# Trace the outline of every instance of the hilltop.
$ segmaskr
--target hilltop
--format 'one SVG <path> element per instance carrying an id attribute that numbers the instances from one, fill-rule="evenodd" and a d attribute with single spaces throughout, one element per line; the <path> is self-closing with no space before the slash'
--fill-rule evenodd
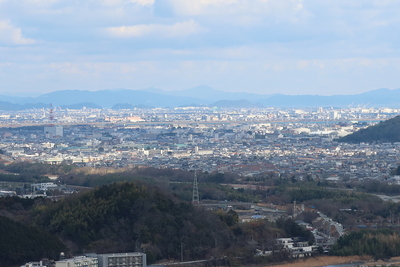
<path id="1" fill-rule="evenodd" d="M 349 135 L 342 137 L 338 139 L 339 142 L 343 142 L 356 143 L 365 142 L 369 143 L 374 142 L 400 142 L 400 115 L 393 118 L 382 122 L 377 124 L 358 131 Z"/>
<path id="2" fill-rule="evenodd" d="M 103 253 L 145 250 L 150 262 L 157 259 L 180 258 L 181 243 L 185 243 L 185 249 L 191 251 L 191 258 L 204 258 L 217 241 L 224 248 L 234 241 L 228 226 L 214 213 L 210 213 L 167 195 L 155 187 L 125 182 L 104 186 L 77 196 L 69 198 L 54 204 L 39 216 L 38 224 L 42 227 L 68 241 L 72 244 L 71 248 L 77 252 L 81 251 Z"/>

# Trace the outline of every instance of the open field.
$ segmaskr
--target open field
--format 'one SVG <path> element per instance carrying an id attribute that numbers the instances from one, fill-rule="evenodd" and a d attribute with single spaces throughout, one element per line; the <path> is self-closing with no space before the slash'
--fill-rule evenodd
<path id="1" fill-rule="evenodd" d="M 272 265 L 275 267 L 319 267 L 324 266 L 344 264 L 348 263 L 357 262 L 368 263 L 366 262 L 373 263 L 373 259 L 371 257 L 363 256 L 364 257 L 358 256 L 349 256 L 345 257 L 333 256 L 320 256 L 318 257 L 314 257 L 302 259 L 297 260 L 297 261 L 285 263 L 284 264 Z M 272 266 L 270 265 L 266 265 L 265 267 L 268 266 Z"/>

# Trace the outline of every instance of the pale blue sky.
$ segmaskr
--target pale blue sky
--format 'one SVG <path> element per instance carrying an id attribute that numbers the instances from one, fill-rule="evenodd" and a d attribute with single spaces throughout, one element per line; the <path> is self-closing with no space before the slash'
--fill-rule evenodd
<path id="1" fill-rule="evenodd" d="M 400 0 L 394 0 L 0 0 L 0 93 L 11 92 L 48 92 L 67 89 L 98 90 L 118 88 L 135 89 L 154 87 L 166 90 L 178 90 L 204 85 L 225 91 L 238 92 L 330 95 L 335 94 L 354 94 L 381 88 L 400 89 Z"/>

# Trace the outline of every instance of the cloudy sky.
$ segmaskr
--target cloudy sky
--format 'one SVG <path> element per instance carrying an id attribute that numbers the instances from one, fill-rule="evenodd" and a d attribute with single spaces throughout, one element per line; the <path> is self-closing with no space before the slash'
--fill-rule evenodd
<path id="1" fill-rule="evenodd" d="M 206 85 L 224 91 L 237 92 L 332 95 L 337 94 L 355 94 L 381 88 L 400 89 L 400 0 L 394 0 L 0 0 L 0 93 L 24 94 L 43 93 L 59 90 L 98 90 L 119 88 L 136 89 L 154 87 L 166 90 L 177 90 Z"/>

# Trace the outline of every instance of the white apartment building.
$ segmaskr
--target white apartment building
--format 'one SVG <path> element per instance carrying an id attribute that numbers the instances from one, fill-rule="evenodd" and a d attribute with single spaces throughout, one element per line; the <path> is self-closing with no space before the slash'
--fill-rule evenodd
<path id="1" fill-rule="evenodd" d="M 145 267 L 147 266 L 146 255 L 145 253 L 135 252 L 131 252 L 129 253 L 125 253 L 103 254 L 97 254 L 96 256 L 98 259 L 99 267 Z"/>
<path id="2" fill-rule="evenodd" d="M 63 126 L 59 125 L 55 126 L 48 126 L 44 127 L 44 133 L 50 137 L 50 138 L 55 137 L 62 137 L 63 135 Z"/>
<path id="3" fill-rule="evenodd" d="M 80 256 L 78 257 L 74 257 L 74 258 L 57 261 L 55 267 L 98 267 L 98 260 L 96 257 L 92 257 Z"/>

